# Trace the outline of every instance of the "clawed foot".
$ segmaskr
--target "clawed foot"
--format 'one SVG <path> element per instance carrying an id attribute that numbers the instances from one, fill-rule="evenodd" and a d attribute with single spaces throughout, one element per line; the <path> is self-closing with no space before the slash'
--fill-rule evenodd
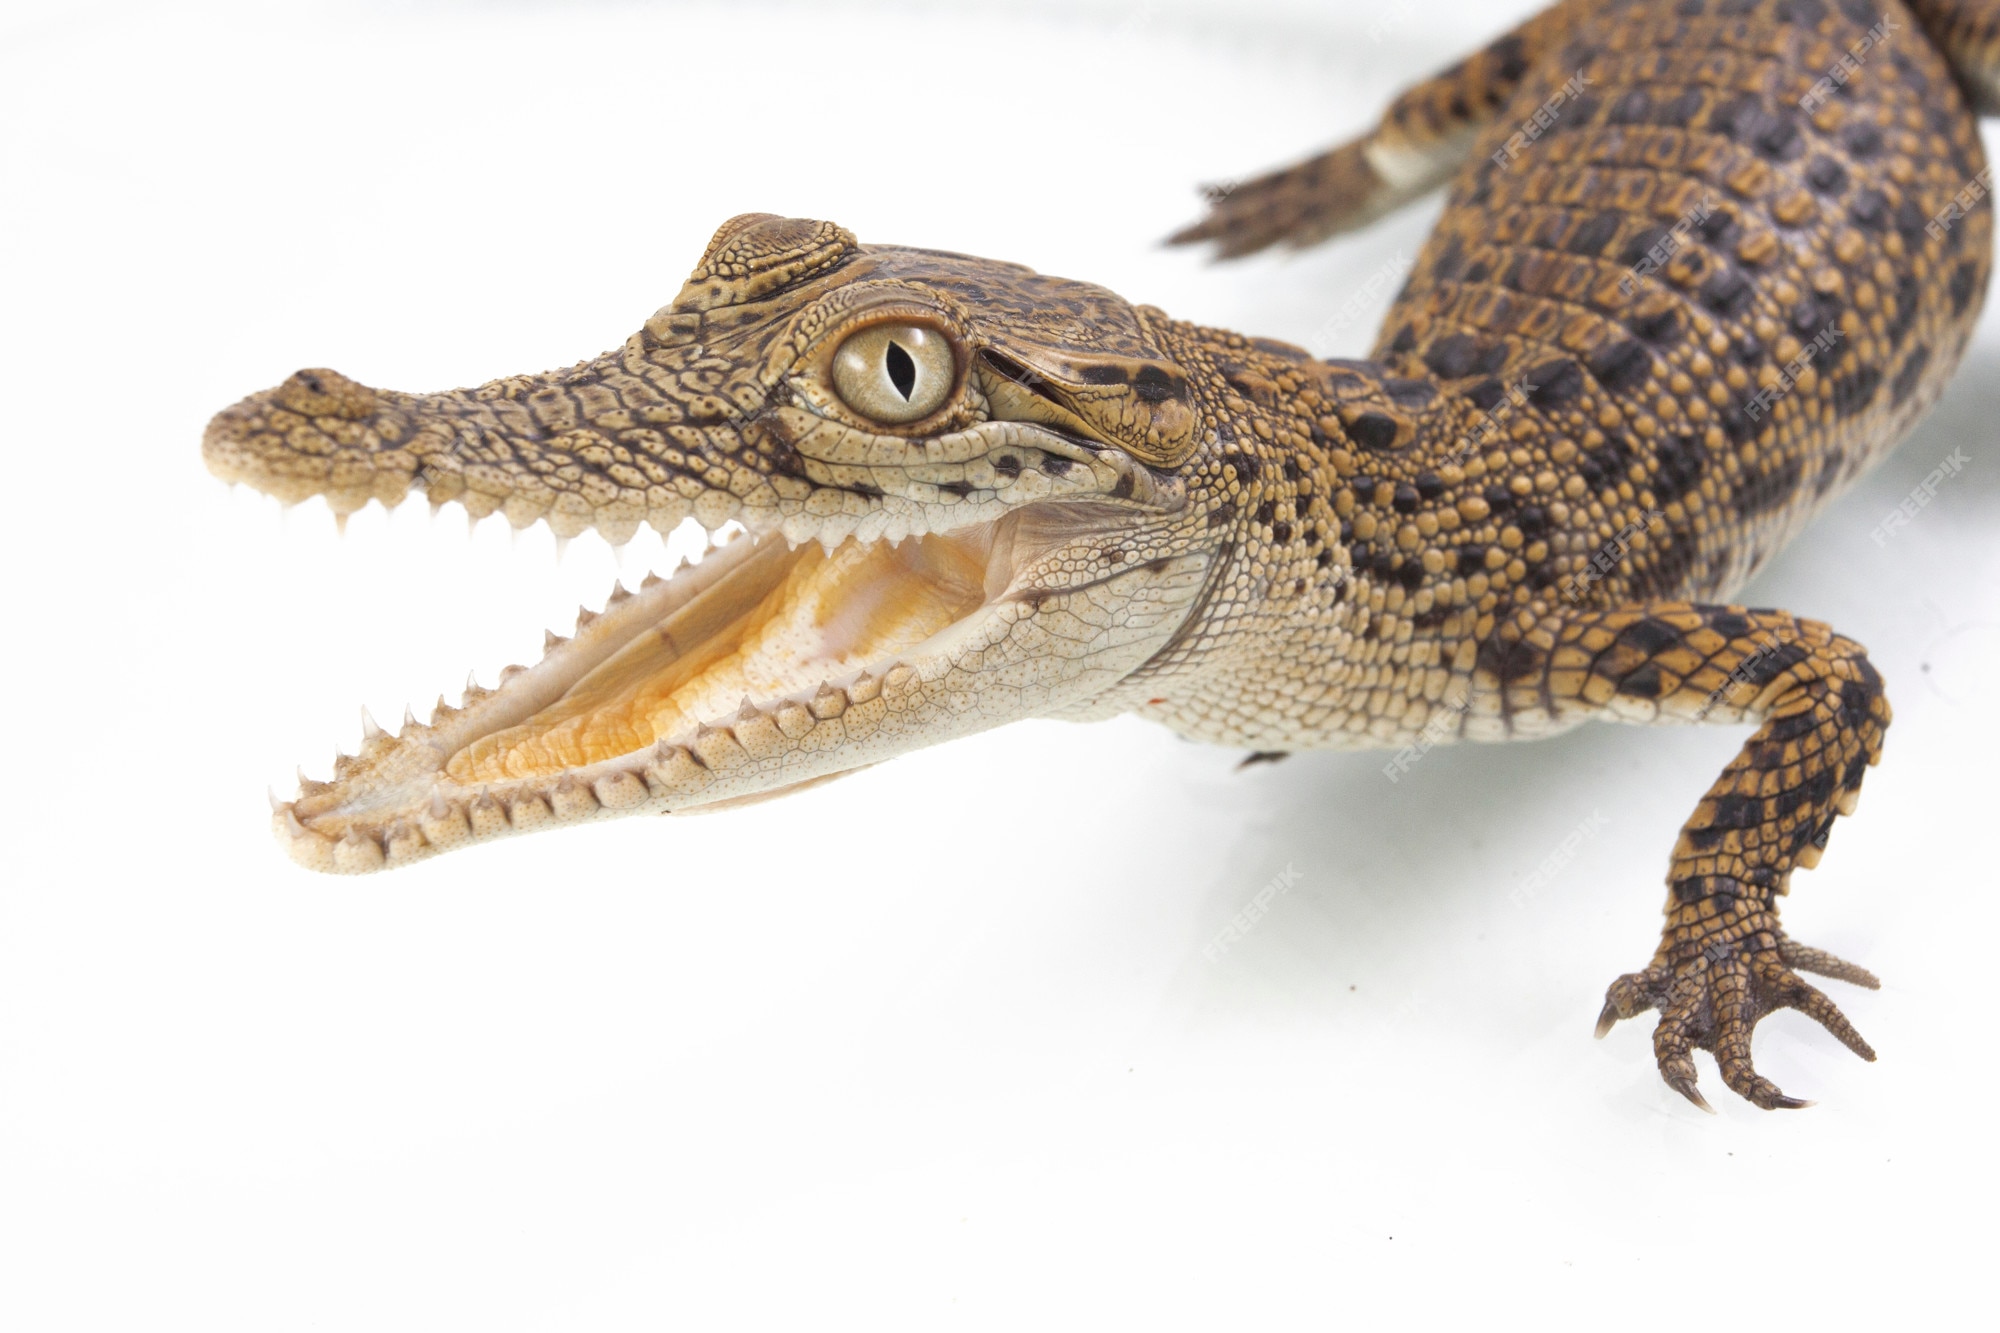
<path id="1" fill-rule="evenodd" d="M 1692 1047 L 1713 1051 L 1725 1083 L 1740 1095 L 1764 1109 L 1797 1108 L 1812 1104 L 1789 1096 L 1756 1072 L 1751 1059 L 1751 1034 L 1757 1022 L 1774 1010 L 1791 1007 L 1813 1018 L 1860 1057 L 1873 1062 L 1875 1053 L 1828 997 L 1797 974 L 1802 971 L 1876 989 L 1880 982 L 1864 969 L 1789 940 L 1773 925 L 1737 942 L 1713 941 L 1688 957 L 1622 976 L 1610 986 L 1595 1032 L 1601 1039 L 1616 1022 L 1653 1008 L 1661 1011 L 1653 1042 L 1663 1080 L 1697 1106 L 1713 1111 L 1698 1089 Z"/>

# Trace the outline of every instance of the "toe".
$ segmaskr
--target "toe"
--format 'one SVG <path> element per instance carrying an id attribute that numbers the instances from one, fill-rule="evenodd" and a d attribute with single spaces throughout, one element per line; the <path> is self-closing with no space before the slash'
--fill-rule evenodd
<path id="1" fill-rule="evenodd" d="M 1869 989 L 1880 989 L 1880 982 L 1873 974 L 1826 951 L 1809 947 L 1788 939 L 1779 946 L 1779 957 L 1787 966 L 1802 971 L 1843 981 Z"/>
<path id="2" fill-rule="evenodd" d="M 1822 992 L 1802 981 L 1798 983 L 1802 993 L 1790 1002 L 1790 1006 L 1817 1022 L 1857 1055 L 1870 1062 L 1876 1060 L 1876 1053 L 1836 1005 Z"/>

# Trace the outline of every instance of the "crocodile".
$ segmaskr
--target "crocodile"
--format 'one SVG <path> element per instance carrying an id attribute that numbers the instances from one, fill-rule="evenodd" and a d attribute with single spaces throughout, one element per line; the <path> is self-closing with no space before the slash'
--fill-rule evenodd
<path id="1" fill-rule="evenodd" d="M 274 808 L 275 833 L 296 860 L 319 871 L 368 872 L 516 833 L 624 815 L 711 809 L 793 792 L 912 750 L 1023 718 L 1149 717 L 1190 738 L 1271 756 L 1309 748 L 1393 750 L 1549 736 L 1590 720 L 1755 728 L 1689 816 L 1668 861 L 1666 919 L 1652 960 L 1610 984 L 1597 1031 L 1655 1009 L 1654 1056 L 1665 1083 L 1706 1110 L 1691 1052 L 1711 1050 L 1725 1086 L 1763 1109 L 1804 1106 L 1755 1070 L 1750 1034 L 1770 1011 L 1798 1009 L 1868 1060 L 1874 1052 L 1809 973 L 1873 988 L 1869 972 L 1790 938 L 1778 917 L 1793 871 L 1817 865 L 1836 817 L 1852 812 L 1891 718 L 1883 683 L 1860 644 L 1813 619 L 1729 599 L 1817 511 L 1887 453 L 1935 401 L 1963 353 L 1988 287 L 1993 221 L 1977 116 L 2000 105 L 2000 0 L 1563 0 L 1397 98 L 1373 129 L 1309 160 L 1211 194 L 1208 215 L 1172 239 L 1232 255 L 1319 242 L 1444 187 L 1446 207 L 1365 359 L 1321 359 L 1291 344 L 1183 323 L 1096 286 L 958 253 L 862 242 L 831 222 L 745 213 L 721 225 L 677 296 L 613 351 L 566 369 L 429 395 L 387 391 L 311 368 L 216 415 L 202 443 L 210 470 L 292 502 L 321 495 L 338 515 L 411 495 L 614 542 L 695 519 L 713 541 L 702 558 L 583 612 L 542 658 L 391 734 L 365 717 L 361 750 Z"/>

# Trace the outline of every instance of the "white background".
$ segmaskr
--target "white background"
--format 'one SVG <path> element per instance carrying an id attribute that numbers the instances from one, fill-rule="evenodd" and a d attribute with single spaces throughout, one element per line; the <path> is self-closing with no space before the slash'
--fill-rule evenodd
<path id="1" fill-rule="evenodd" d="M 1829 984 L 1883 1057 L 1868 1067 L 1794 1014 L 1759 1030 L 1760 1066 L 1814 1110 L 1763 1114 L 1728 1095 L 1702 1056 L 1710 1118 L 1657 1081 L 1644 1021 L 1589 1040 L 1604 985 L 1650 956 L 1674 831 L 1743 734 L 1594 727 L 1545 744 L 1435 751 L 1392 787 L 1377 756 L 1305 756 L 1257 770 L 1138 722 L 1019 725 L 742 813 L 550 833 L 359 881 L 295 871 L 268 838 L 263 790 L 355 743 L 361 702 L 383 718 L 538 652 L 541 633 L 665 556 L 650 535 L 618 555 L 586 536 L 558 563 L 550 534 L 371 508 L 340 539 L 318 501 L 290 512 L 206 477 L 197 444 L 209 413 L 304 366 L 330 365 L 371 384 L 426 390 L 568 363 L 615 344 L 674 293 L 716 223 L 747 209 L 832 217 L 863 236 L 1016 259 L 1211 323 L 1306 342 L 1382 267 L 1415 255 L 1435 204 L 1308 255 L 1212 268 L 1154 242 L 1195 211 L 1194 182 L 1248 173 L 1359 129 L 1396 87 L 1472 49 L 1522 6 L 1009 6 L 70 6 L 0 19 L 0 341 L 6 496 L 5 882 L 0 891 L 0 1326 L 13 1330 L 1393 1327 L 1452 1316 L 1456 1326 L 1933 1321 L 1970 1293 L 1994 1246 L 1993 837 L 2000 647 L 2000 317 L 1991 314 L 1944 404 L 1893 460 L 1827 513 L 1746 595 L 1824 619 L 1872 646 L 1898 709 L 1884 764 L 1787 911 L 1795 934 L 1878 970 L 1879 995 Z M 1956 445 L 1973 462 L 1886 548 L 1869 531 Z M 1289 865 L 1299 879 L 1233 949 L 1204 956 L 1223 926 Z M 1515 891 L 1576 830 L 1595 827 L 1534 897 Z M 1333 347 L 1359 354 L 1401 273 Z"/>

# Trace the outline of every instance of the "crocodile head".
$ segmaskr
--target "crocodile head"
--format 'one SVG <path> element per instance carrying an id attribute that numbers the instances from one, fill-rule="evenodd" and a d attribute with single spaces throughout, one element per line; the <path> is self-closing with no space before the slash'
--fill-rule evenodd
<path id="1" fill-rule="evenodd" d="M 665 533 L 692 515 L 708 531 L 743 529 L 695 564 L 611 598 L 541 659 L 392 736 L 367 723 L 362 750 L 274 811 L 276 833 L 298 861 L 320 870 L 368 871 L 503 834 L 624 813 L 683 811 L 789 791 L 909 750 L 1027 716 L 1108 712 L 1122 684 L 1173 640 L 1207 585 L 1218 538 L 1186 465 L 1204 449 L 1203 408 L 1185 370 L 1162 349 L 1166 317 L 1095 287 L 965 255 L 864 245 L 831 223 L 746 214 L 721 227 L 678 297 L 614 352 L 563 371 L 426 396 L 369 389 L 328 370 L 308 370 L 217 415 L 203 441 L 210 470 L 291 501 L 321 494 L 343 516 L 373 499 L 394 506 L 412 490 L 569 536 L 590 528 L 619 543 L 646 521 Z"/>

